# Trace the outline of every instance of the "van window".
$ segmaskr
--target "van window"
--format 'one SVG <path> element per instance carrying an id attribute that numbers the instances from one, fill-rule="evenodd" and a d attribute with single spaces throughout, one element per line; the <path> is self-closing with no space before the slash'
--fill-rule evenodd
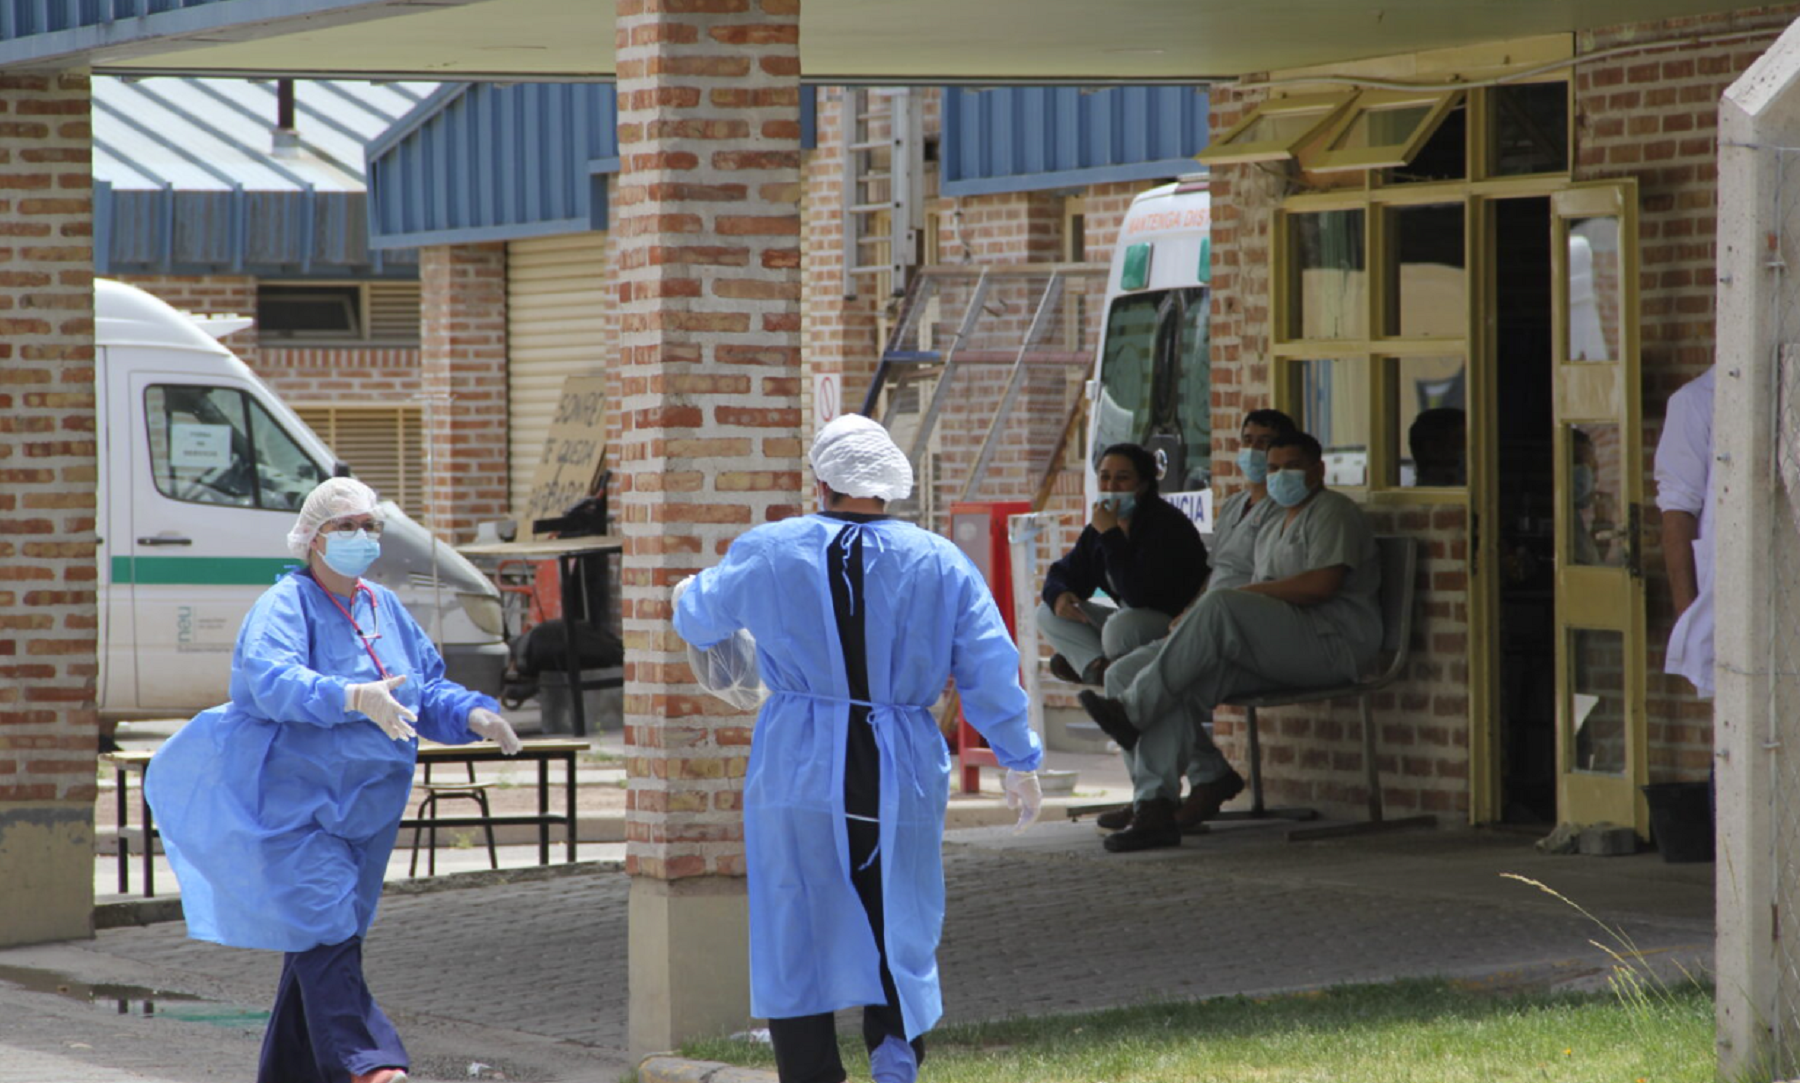
<path id="1" fill-rule="evenodd" d="M 239 389 L 188 385 L 154 385 L 146 390 L 145 403 L 152 473 L 158 491 L 171 499 L 202 504 L 293 510 L 325 475 L 254 399 Z"/>
<path id="2" fill-rule="evenodd" d="M 251 428 L 256 455 L 259 504 L 265 508 L 298 511 L 305 498 L 325 478 L 320 468 L 267 412 L 261 404 L 252 399 L 250 403 Z"/>
<path id="3" fill-rule="evenodd" d="M 1189 288 L 1119 297 L 1108 313 L 1103 350 L 1096 436 L 1090 456 L 1096 466 L 1104 447 L 1126 441 L 1144 446 L 1167 467 L 1161 486 L 1168 492 L 1192 491 L 1209 485 L 1211 460 L 1210 439 L 1211 415 L 1208 293 L 1202 288 Z"/>

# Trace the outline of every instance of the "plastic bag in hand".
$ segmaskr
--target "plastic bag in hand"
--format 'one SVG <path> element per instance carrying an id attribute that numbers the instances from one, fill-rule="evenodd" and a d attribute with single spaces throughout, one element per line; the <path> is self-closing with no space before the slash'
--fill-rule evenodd
<path id="1" fill-rule="evenodd" d="M 727 638 L 704 650 L 689 644 L 687 648 L 688 660 L 696 681 L 704 690 L 741 711 L 755 711 L 767 697 L 768 692 L 761 679 L 754 638 L 747 630 L 739 629 Z M 677 583 L 672 592 L 672 604 L 678 605 L 681 597 L 694 581 L 691 575 Z"/>

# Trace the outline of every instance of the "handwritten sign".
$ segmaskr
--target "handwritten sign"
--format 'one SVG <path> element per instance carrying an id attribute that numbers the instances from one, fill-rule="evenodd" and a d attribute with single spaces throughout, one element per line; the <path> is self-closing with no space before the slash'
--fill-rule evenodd
<path id="1" fill-rule="evenodd" d="M 594 376 L 571 376 L 565 380 L 556 412 L 546 433 L 525 504 L 518 517 L 518 540 L 530 540 L 533 536 L 531 525 L 537 520 L 557 517 L 581 500 L 594 494 L 605 456 L 605 408 L 604 377 Z"/>

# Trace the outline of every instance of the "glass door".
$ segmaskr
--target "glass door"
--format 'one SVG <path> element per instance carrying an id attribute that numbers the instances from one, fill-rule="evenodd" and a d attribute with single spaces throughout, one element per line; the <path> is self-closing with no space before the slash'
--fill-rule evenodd
<path id="1" fill-rule="evenodd" d="M 1645 699 L 1646 681 L 1645 601 L 1640 542 L 1644 470 L 1638 349 L 1636 191 L 1633 181 L 1575 185 L 1552 198 L 1555 515 L 1556 566 L 1557 814 L 1563 823 L 1586 824 L 1607 821 L 1647 831 L 1647 811 L 1638 788 L 1647 780 Z"/>

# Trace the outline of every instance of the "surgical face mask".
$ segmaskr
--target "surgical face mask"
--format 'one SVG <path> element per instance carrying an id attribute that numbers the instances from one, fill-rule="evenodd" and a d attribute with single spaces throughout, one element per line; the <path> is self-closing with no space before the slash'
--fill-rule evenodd
<path id="1" fill-rule="evenodd" d="M 1134 511 L 1136 498 L 1134 493 L 1108 493 L 1101 496 L 1100 503 L 1114 511 L 1119 518 L 1129 518 Z"/>
<path id="2" fill-rule="evenodd" d="M 1250 483 L 1255 484 L 1264 483 L 1268 475 L 1267 451 L 1244 447 L 1238 453 L 1236 462 L 1239 470 Z"/>
<path id="3" fill-rule="evenodd" d="M 1589 503 L 1594 492 L 1596 483 L 1594 468 L 1587 464 L 1575 464 L 1571 477 L 1574 501 L 1577 506 L 1584 506 Z"/>
<path id="4" fill-rule="evenodd" d="M 359 531 L 353 535 L 347 536 L 339 532 L 330 532 L 326 538 L 326 545 L 322 557 L 327 566 L 339 574 L 351 578 L 360 577 L 380 555 L 381 549 L 379 542 L 368 536 L 366 532 Z"/>
<path id="5" fill-rule="evenodd" d="M 1282 507 L 1291 508 L 1297 506 L 1305 500 L 1311 491 L 1303 470 L 1289 468 L 1273 471 L 1267 475 L 1267 488 L 1270 496 Z"/>

